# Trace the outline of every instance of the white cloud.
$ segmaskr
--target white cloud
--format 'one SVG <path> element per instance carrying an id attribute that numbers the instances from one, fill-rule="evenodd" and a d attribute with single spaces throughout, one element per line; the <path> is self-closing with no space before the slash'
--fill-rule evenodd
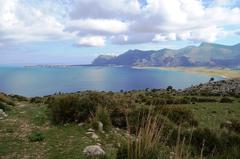
<path id="1" fill-rule="evenodd" d="M 112 19 L 82 19 L 78 20 L 73 20 L 69 22 L 66 26 L 66 30 L 67 30 L 71 32 L 78 32 L 79 35 L 90 34 L 117 34 L 121 33 L 126 32 L 128 28 L 128 24 L 125 23 L 121 21 Z"/>
<path id="2" fill-rule="evenodd" d="M 124 19 L 128 18 L 133 17 L 139 13 L 140 11 L 140 5 L 138 1 L 139 0 L 76 0 L 76 4 L 74 5 L 70 15 L 73 19 L 81 19 L 90 18 L 97 19 L 95 18 L 103 19 L 110 18 L 108 19 L 116 18 L 120 18 Z"/>
<path id="3" fill-rule="evenodd" d="M 199 41 L 199 42 L 203 41 L 210 42 L 214 42 L 221 34 L 221 36 L 225 36 L 227 35 L 225 31 L 224 32 L 221 28 L 217 28 L 216 26 L 210 26 L 205 28 L 201 28 L 193 29 L 188 31 L 184 31 L 176 33 L 160 34 L 156 34 L 153 39 L 152 41 L 155 42 L 169 41 L 182 40 L 186 40 Z"/>
<path id="4" fill-rule="evenodd" d="M 46 41 L 53 40 L 61 40 L 70 39 L 79 46 L 103 46 L 107 41 L 116 44 L 133 44 L 155 42 L 182 40 L 201 41 L 208 41 L 213 42 L 223 36 L 231 36 L 237 33 L 225 28 L 233 25 L 240 27 L 240 8 L 236 5 L 239 0 L 214 0 L 208 5 L 203 5 L 203 0 L 147 0 L 143 6 L 138 0 L 119 0 L 115 1 L 111 0 L 57 0 L 53 1 L 45 0 L 40 1 L 28 0 L 0 0 L 0 43 L 4 43 L 13 41 L 18 42 Z"/>
<path id="5" fill-rule="evenodd" d="M 85 46 L 89 47 L 91 46 L 100 47 L 105 45 L 105 37 L 99 36 L 85 36 L 87 37 L 83 37 L 79 38 L 79 39 L 76 45 L 79 46 Z"/>
<path id="6" fill-rule="evenodd" d="M 175 33 L 170 33 L 166 35 L 158 34 L 155 35 L 152 41 L 155 42 L 170 41 L 168 40 L 172 41 L 177 39 L 177 34 Z"/>
<path id="7" fill-rule="evenodd" d="M 217 39 L 220 35 L 224 35 L 225 34 L 223 30 L 222 29 L 215 26 L 212 26 L 204 28 L 194 30 L 190 32 L 191 36 L 190 35 L 189 40 L 195 40 L 200 41 L 213 42 L 217 40 Z"/>
<path id="8" fill-rule="evenodd" d="M 6 1 L 0 1 L 0 38 L 2 42 L 7 41 L 24 42 L 41 41 L 56 40 L 68 38 L 73 35 L 67 32 L 63 32 L 64 25 L 58 21 L 55 17 L 45 14 L 40 10 L 27 4 L 27 1 L 22 0 L 10 0 Z"/>
<path id="9" fill-rule="evenodd" d="M 219 0 L 213 3 L 209 6 L 204 6 L 200 0 L 146 0 L 146 5 L 141 7 L 138 1 L 134 0 L 127 1 L 127 0 L 112 1 L 108 0 L 99 1 L 95 0 L 77 0 L 78 4 L 74 9 L 71 15 L 74 20 L 70 24 L 69 30 L 78 31 L 80 36 L 85 33 L 92 35 L 98 35 L 107 36 L 110 41 L 115 44 L 132 44 L 137 43 L 158 42 L 172 40 L 181 40 L 204 41 L 213 42 L 224 33 L 224 27 L 227 25 L 240 25 L 240 9 L 236 7 L 226 7 L 219 4 L 229 4 L 230 2 L 226 0 Z M 87 8 L 93 8 L 88 11 Z M 93 18 L 90 21 L 89 18 Z"/>

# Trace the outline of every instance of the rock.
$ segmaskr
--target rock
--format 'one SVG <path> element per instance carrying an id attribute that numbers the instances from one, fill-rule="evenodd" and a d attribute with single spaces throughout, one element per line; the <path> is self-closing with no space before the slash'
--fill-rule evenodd
<path id="1" fill-rule="evenodd" d="M 184 90 L 185 93 L 196 94 L 206 93 L 210 95 L 234 95 L 239 96 L 240 94 L 240 78 L 234 78 L 236 79 L 226 80 L 217 81 L 209 83 L 201 84 L 197 86 L 193 86 Z"/>
<path id="2" fill-rule="evenodd" d="M 98 135 L 97 135 L 94 133 L 92 133 L 92 138 L 96 140 L 97 139 L 99 138 Z"/>
<path id="3" fill-rule="evenodd" d="M 227 122 L 226 120 L 226 124 L 231 125 L 232 125 L 232 122 L 228 120 Z"/>
<path id="4" fill-rule="evenodd" d="M 86 132 L 86 135 L 91 135 L 92 138 L 95 139 L 95 140 L 99 138 L 97 134 L 93 132 Z"/>
<path id="5" fill-rule="evenodd" d="M 169 159 L 174 159 L 175 157 L 175 152 L 170 152 L 170 156 Z"/>
<path id="6" fill-rule="evenodd" d="M 94 129 L 90 128 L 89 127 L 88 132 L 94 132 Z"/>
<path id="7" fill-rule="evenodd" d="M 0 110 L 0 119 L 3 119 L 7 117 L 7 115 L 1 108 Z"/>
<path id="8" fill-rule="evenodd" d="M 86 132 L 86 135 L 92 134 L 94 132 Z"/>
<path id="9" fill-rule="evenodd" d="M 65 127 L 69 125 L 69 123 L 65 123 L 64 125 Z"/>
<path id="10" fill-rule="evenodd" d="M 101 132 L 103 132 L 103 123 L 102 122 L 98 122 L 98 130 Z"/>
<path id="11" fill-rule="evenodd" d="M 119 143 L 117 143 L 117 147 L 120 148 L 121 146 L 121 144 Z"/>
<path id="12" fill-rule="evenodd" d="M 91 157 L 100 156 L 101 156 L 105 155 L 105 151 L 98 145 L 89 145 L 91 146 L 87 146 L 83 151 L 84 154 Z"/>
<path id="13" fill-rule="evenodd" d="M 80 127 L 84 125 L 84 123 L 79 123 L 78 126 Z"/>

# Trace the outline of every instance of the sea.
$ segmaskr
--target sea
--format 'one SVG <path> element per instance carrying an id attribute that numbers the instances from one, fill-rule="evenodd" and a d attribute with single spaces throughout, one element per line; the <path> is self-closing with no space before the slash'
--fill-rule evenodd
<path id="1" fill-rule="evenodd" d="M 128 67 L 109 67 L 87 66 L 52 67 L 20 67 L 0 66 L 0 92 L 3 92 L 7 94 L 15 94 L 30 97 L 51 95 L 52 94 L 60 92 L 68 93 L 88 90 L 101 91 L 114 91 L 112 92 L 135 90 L 142 90 L 147 88 L 154 89 L 161 89 L 169 87 L 167 86 L 172 86 L 176 89 L 182 89 L 202 83 L 208 82 L 212 76 L 203 74 L 191 73 L 180 71 L 153 69 L 143 69 Z M 221 77 L 214 77 L 216 81 L 224 78 Z"/>

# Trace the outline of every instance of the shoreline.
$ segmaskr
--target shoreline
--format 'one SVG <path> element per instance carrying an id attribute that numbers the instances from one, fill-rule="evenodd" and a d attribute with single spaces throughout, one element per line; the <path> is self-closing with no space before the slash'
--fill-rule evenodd
<path id="1" fill-rule="evenodd" d="M 207 75 L 212 76 L 218 76 L 226 79 L 235 78 L 240 78 L 240 70 L 234 70 L 227 68 L 216 68 L 198 67 L 158 67 L 154 66 L 152 67 L 148 67 L 142 66 L 144 67 L 138 66 L 134 66 L 131 68 L 140 69 L 157 69 L 162 70 L 175 71 L 179 71 L 191 73 L 198 73 Z"/>

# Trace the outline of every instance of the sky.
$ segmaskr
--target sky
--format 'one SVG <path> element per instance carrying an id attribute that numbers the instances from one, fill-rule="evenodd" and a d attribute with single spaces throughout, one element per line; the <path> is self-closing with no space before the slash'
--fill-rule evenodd
<path id="1" fill-rule="evenodd" d="M 0 0 L 0 65 L 25 65 L 48 64 L 89 64 L 93 59 L 102 54 L 113 55 L 118 55 L 130 49 L 153 50 L 158 50 L 164 48 L 178 49 L 190 45 L 198 45 L 202 42 L 218 43 L 226 45 L 232 45 L 240 43 L 240 0 Z"/>

